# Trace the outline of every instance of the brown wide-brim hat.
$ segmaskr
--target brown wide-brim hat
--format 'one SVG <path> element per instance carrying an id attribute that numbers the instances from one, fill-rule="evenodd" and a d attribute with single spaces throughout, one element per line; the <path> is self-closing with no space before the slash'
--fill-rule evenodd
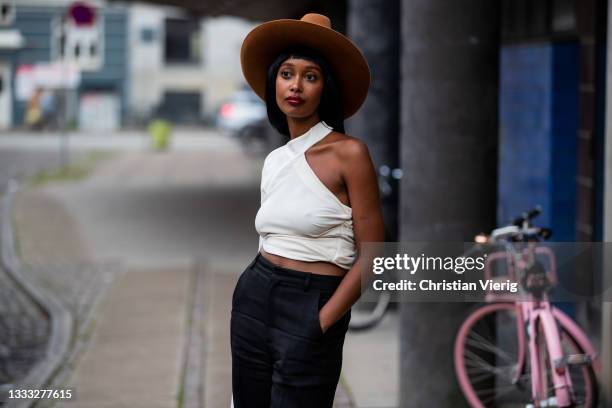
<path id="1" fill-rule="evenodd" d="M 344 118 L 348 118 L 358 110 L 366 98 L 370 82 L 370 72 L 366 59 L 356 45 L 345 36 L 332 29 L 330 19 L 324 15 L 311 13 L 303 16 L 301 20 L 289 19 L 275 20 L 261 24 L 253 29 L 246 37 L 242 45 L 240 58 L 243 75 L 256 94 L 265 101 L 265 94 L 268 69 L 280 53 L 294 46 L 308 47 L 318 52 L 330 65 L 341 91 L 343 107 Z"/>

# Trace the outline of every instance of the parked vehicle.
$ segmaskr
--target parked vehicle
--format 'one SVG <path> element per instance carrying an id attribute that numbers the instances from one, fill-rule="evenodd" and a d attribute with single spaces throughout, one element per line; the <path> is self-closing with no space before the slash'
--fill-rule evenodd
<path id="1" fill-rule="evenodd" d="M 233 136 L 237 138 L 243 148 L 244 152 L 249 155 L 255 155 L 264 156 L 269 152 L 280 145 L 281 139 L 277 132 L 270 124 L 267 117 L 245 125 L 236 131 Z"/>
<path id="2" fill-rule="evenodd" d="M 231 134 L 235 134 L 246 126 L 263 119 L 267 117 L 267 113 L 265 104 L 252 90 L 241 90 L 234 93 L 230 99 L 221 105 L 217 115 L 216 124 L 218 128 Z"/>
<path id="3" fill-rule="evenodd" d="M 596 374 L 601 366 L 596 353 L 587 336 L 572 319 L 550 303 L 548 294 L 557 282 L 556 259 L 554 251 L 537 243 L 551 237 L 550 229 L 533 226 L 531 221 L 541 210 L 537 208 L 520 216 L 510 225 L 493 230 L 490 235 L 481 234 L 475 238 L 480 247 L 494 250 L 489 252 L 485 264 L 485 279 L 508 279 L 519 284 L 527 299 L 507 294 L 487 293 L 486 304 L 473 311 L 463 323 L 455 339 L 454 361 L 457 378 L 463 392 L 471 407 L 478 408 L 506 406 L 531 408 L 542 407 L 573 407 L 596 408 L 598 399 L 598 383 Z M 494 271 L 499 263 L 505 274 L 497 277 Z"/>

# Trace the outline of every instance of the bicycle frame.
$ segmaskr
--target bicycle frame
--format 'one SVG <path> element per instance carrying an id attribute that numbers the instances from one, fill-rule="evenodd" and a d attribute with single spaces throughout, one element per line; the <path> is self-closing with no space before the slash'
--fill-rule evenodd
<path id="1" fill-rule="evenodd" d="M 548 386 L 546 373 L 547 367 L 540 366 L 543 361 L 538 345 L 540 340 L 538 336 L 542 335 L 548 352 L 551 367 L 550 371 L 555 392 L 557 406 L 566 407 L 572 405 L 573 395 L 572 383 L 569 373 L 564 364 L 564 358 L 559 331 L 548 301 L 543 301 L 537 306 L 532 302 L 522 302 L 521 307 L 524 318 L 529 325 L 528 336 L 528 343 L 530 354 L 530 361 L 532 369 L 531 383 L 532 387 L 532 394 L 538 401 L 542 401 L 545 396 L 540 394 L 542 390 L 546 390 Z M 538 330 L 538 323 L 541 323 L 542 333 Z M 545 374 L 542 378 L 541 373 Z"/>

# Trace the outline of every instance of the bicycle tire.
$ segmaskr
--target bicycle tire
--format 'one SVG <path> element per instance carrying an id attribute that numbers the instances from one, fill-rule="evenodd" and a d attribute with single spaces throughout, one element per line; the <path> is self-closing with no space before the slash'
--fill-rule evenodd
<path id="1" fill-rule="evenodd" d="M 349 330 L 354 331 L 359 331 L 369 329 L 377 325 L 382 320 L 388 309 L 391 301 L 391 294 L 385 291 L 382 291 L 376 302 L 364 302 L 370 304 L 374 303 L 374 306 L 365 312 L 360 311 L 360 300 L 351 308 L 351 319 L 349 323 Z"/>
<path id="2" fill-rule="evenodd" d="M 520 403 L 523 406 L 540 406 L 534 403 L 531 391 L 530 371 L 528 349 L 524 355 L 523 365 L 518 359 L 519 345 L 518 336 L 525 336 L 525 346 L 527 346 L 523 320 L 514 303 L 492 303 L 479 307 L 468 315 L 461 327 L 455 339 L 454 357 L 457 379 L 464 395 L 471 407 L 481 408 Z M 597 406 L 598 394 L 596 377 L 592 365 L 570 366 L 573 384 L 580 383 L 574 377 L 581 378 L 584 385 L 585 400 L 575 407 L 593 408 Z M 584 352 L 578 342 L 567 329 L 560 323 L 563 342 L 577 355 Z M 508 350 L 502 349 L 493 335 L 509 331 L 512 326 L 517 330 L 513 335 L 501 338 Z M 508 360 L 506 366 L 495 364 L 500 360 Z M 488 380 L 483 387 L 484 378 Z M 478 373 L 479 365 L 483 366 Z M 482 327 L 482 333 L 477 332 Z"/>

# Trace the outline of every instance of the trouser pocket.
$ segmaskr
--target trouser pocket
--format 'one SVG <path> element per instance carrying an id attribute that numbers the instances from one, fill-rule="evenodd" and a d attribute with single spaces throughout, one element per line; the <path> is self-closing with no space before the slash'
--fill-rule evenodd
<path id="1" fill-rule="evenodd" d="M 318 294 L 317 304 L 318 303 L 317 319 L 317 323 L 319 324 L 320 333 L 320 337 L 324 339 L 328 338 L 332 338 L 340 337 L 345 335 L 348 329 L 348 325 L 350 320 L 351 313 L 350 309 L 333 324 L 323 333 L 321 329 L 319 315 L 320 310 L 322 309 L 332 296 L 334 292 L 332 291 L 320 291 Z"/>
<path id="2" fill-rule="evenodd" d="M 321 295 L 320 291 L 312 291 L 313 297 L 313 323 L 314 327 L 313 336 L 314 339 L 320 339 L 324 334 L 322 330 L 320 318 L 319 313 L 324 304 L 325 303 L 321 304 L 320 299 L 321 299 Z"/>

